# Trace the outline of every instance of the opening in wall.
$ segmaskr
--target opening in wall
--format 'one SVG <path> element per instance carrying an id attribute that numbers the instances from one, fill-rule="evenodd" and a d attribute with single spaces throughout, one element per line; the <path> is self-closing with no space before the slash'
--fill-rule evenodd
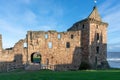
<path id="1" fill-rule="evenodd" d="M 52 42 L 49 42 L 48 44 L 48 48 L 52 48 Z"/>
<path id="2" fill-rule="evenodd" d="M 99 33 L 97 33 L 97 42 L 99 39 Z"/>
<path id="3" fill-rule="evenodd" d="M 27 43 L 25 42 L 24 44 L 24 48 L 26 48 L 27 47 Z"/>
<path id="4" fill-rule="evenodd" d="M 48 34 L 45 34 L 45 39 L 48 39 Z"/>
<path id="5" fill-rule="evenodd" d="M 74 37 L 74 35 L 71 35 L 71 39 L 75 38 Z"/>
<path id="6" fill-rule="evenodd" d="M 66 48 L 70 48 L 70 42 L 67 42 L 66 44 Z"/>
<path id="7" fill-rule="evenodd" d="M 84 23 L 82 26 L 82 29 L 86 28 L 85 27 Z"/>
<path id="8" fill-rule="evenodd" d="M 96 47 L 96 52 L 99 53 L 99 46 Z"/>
<path id="9" fill-rule="evenodd" d="M 32 53 L 31 56 L 31 62 L 34 63 L 41 63 L 41 57 L 40 53 L 36 52 L 34 53 Z"/>
<path id="10" fill-rule="evenodd" d="M 61 37 L 61 34 L 58 34 L 58 39 L 62 38 Z"/>

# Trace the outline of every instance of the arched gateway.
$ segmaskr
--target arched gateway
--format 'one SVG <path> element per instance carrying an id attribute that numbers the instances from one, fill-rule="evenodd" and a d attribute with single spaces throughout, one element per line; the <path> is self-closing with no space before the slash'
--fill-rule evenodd
<path id="1" fill-rule="evenodd" d="M 41 56 L 39 52 L 35 52 L 31 54 L 31 62 L 34 63 L 39 63 L 40 65 L 41 61 Z"/>

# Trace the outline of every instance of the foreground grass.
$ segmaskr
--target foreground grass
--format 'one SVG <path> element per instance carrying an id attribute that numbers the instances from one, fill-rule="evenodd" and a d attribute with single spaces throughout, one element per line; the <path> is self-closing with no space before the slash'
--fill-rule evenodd
<path id="1" fill-rule="evenodd" d="M 80 71 L 70 71 L 60 72 L 44 70 L 45 71 L 20 71 L 16 72 L 4 73 L 0 73 L 0 80 L 120 80 L 120 70 L 101 70 L 95 71 L 97 70 Z"/>

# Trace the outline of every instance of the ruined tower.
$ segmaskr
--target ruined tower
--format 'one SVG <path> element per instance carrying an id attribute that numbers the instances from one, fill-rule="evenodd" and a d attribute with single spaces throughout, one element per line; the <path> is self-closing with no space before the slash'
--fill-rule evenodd
<path id="1" fill-rule="evenodd" d="M 89 16 L 83 20 L 76 23 L 70 28 L 69 27 L 68 31 L 75 31 L 80 30 L 81 32 L 81 44 L 82 48 L 81 46 L 82 52 L 82 62 L 89 64 L 91 68 L 104 67 L 108 67 L 107 61 L 106 58 L 107 54 L 106 56 L 107 52 L 107 28 L 108 24 L 102 21 L 102 20 L 99 14 L 96 5 L 95 7 L 94 5 L 93 10 Z"/>
<path id="2" fill-rule="evenodd" d="M 0 33 L 0 53 L 2 53 L 2 35 Z"/>
<path id="3" fill-rule="evenodd" d="M 88 55 L 89 62 L 92 66 L 93 67 L 99 67 L 97 68 L 102 67 L 108 67 L 106 57 L 107 57 L 106 53 L 107 55 L 107 28 L 108 24 L 102 21 L 102 20 L 99 14 L 96 5 L 93 9 L 92 13 L 88 16 L 89 22 L 89 57 Z"/>

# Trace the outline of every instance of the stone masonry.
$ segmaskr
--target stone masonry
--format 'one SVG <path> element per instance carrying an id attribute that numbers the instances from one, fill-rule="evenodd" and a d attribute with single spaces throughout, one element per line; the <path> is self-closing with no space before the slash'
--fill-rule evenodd
<path id="1" fill-rule="evenodd" d="M 93 10 L 89 16 L 85 19 L 77 22 L 65 32 L 59 32 L 52 30 L 46 32 L 44 31 L 28 31 L 26 35 L 26 38 L 24 39 L 19 40 L 14 46 L 15 47 L 4 49 L 2 47 L 2 35 L 0 35 L 0 71 L 9 71 L 13 69 L 22 68 L 26 69 L 27 70 L 51 69 L 52 70 L 77 70 L 81 68 L 82 65 L 83 67 L 85 63 L 86 64 L 88 65 L 87 69 L 106 68 L 110 67 L 109 66 L 106 59 L 107 55 L 107 28 L 108 24 L 104 22 L 102 22 L 102 20 L 98 12 L 96 7 L 94 7 Z M 34 62 L 33 58 L 34 55 L 39 56 L 39 62 Z"/>

